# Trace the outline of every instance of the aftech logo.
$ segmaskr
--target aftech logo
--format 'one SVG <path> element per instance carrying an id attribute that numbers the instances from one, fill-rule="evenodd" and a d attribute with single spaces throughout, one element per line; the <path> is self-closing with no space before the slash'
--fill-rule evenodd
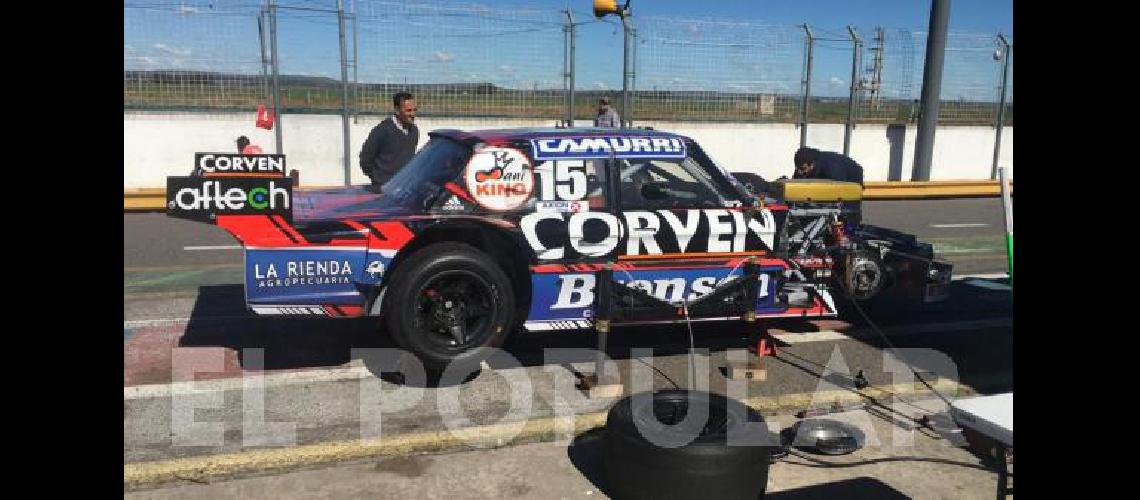
<path id="1" fill-rule="evenodd" d="M 275 214 L 288 216 L 291 212 L 291 179 L 286 178 L 268 179 L 207 179 L 199 177 L 172 177 L 168 179 L 167 194 L 168 215 L 197 220 L 208 220 L 219 214 Z"/>

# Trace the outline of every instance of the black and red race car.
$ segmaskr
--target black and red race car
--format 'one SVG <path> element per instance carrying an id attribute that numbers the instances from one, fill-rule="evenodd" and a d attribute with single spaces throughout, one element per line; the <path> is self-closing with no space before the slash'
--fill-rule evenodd
<path id="1" fill-rule="evenodd" d="M 478 347 L 497 346 L 514 330 L 574 330 L 606 325 L 712 320 L 835 316 L 835 292 L 863 301 L 892 286 L 927 301 L 943 299 L 952 268 L 935 258 L 931 247 L 908 235 L 872 226 L 847 223 L 844 203 L 861 198 L 858 184 L 794 180 L 767 183 L 767 193 L 752 193 L 688 137 L 649 129 L 552 128 L 469 131 L 437 130 L 411 161 L 377 193 L 361 186 L 293 192 L 281 158 L 197 158 L 199 176 L 168 179 L 169 215 L 213 222 L 233 234 L 244 246 L 246 299 L 251 312 L 262 315 L 374 316 L 401 346 L 415 353 L 431 369 L 456 361 L 472 361 Z"/>

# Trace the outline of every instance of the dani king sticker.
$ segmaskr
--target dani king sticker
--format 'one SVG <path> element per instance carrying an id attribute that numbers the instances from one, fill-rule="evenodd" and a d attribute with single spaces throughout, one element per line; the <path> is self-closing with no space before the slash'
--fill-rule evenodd
<path id="1" fill-rule="evenodd" d="M 522 206 L 528 199 L 532 193 L 534 181 L 533 169 L 526 155 L 516 149 L 501 147 L 487 147 L 479 150 L 473 155 L 466 168 L 466 182 L 470 193 L 479 204 L 490 210 L 509 210 Z"/>

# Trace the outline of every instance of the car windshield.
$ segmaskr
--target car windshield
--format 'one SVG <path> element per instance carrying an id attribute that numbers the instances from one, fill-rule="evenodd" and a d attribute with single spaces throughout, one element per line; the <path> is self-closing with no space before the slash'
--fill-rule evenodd
<path id="1" fill-rule="evenodd" d="M 735 181 L 722 164 L 717 162 L 697 144 L 690 140 L 687 144 L 690 156 L 689 160 L 695 161 L 701 168 L 697 170 L 709 183 L 716 186 L 716 190 L 731 203 L 743 201 L 746 197 L 747 192 L 742 185 Z"/>
<path id="2" fill-rule="evenodd" d="M 423 209 L 434 201 L 441 191 L 444 183 L 455 178 L 470 154 L 471 149 L 449 138 L 435 136 L 391 179 L 381 188 L 384 195 L 381 199 L 383 204 L 419 209 Z"/>

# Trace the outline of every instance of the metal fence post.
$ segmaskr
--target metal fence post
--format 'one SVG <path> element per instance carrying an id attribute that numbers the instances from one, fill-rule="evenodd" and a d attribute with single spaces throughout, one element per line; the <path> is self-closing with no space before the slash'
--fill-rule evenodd
<path id="1" fill-rule="evenodd" d="M 637 61 L 637 55 L 638 51 L 637 46 L 638 32 L 637 28 L 630 27 L 631 58 L 630 69 L 630 92 L 628 118 L 628 126 L 632 127 L 633 123 L 636 95 Z"/>
<path id="2" fill-rule="evenodd" d="M 343 153 L 344 181 L 345 186 L 351 185 L 350 139 L 348 83 L 347 50 L 345 32 L 345 19 L 343 5 L 343 0 L 337 0 L 337 10 L 339 37 L 341 77 L 342 81 L 342 119 Z"/>
<path id="3" fill-rule="evenodd" d="M 806 48 L 804 70 L 804 77 L 802 81 L 802 93 L 800 127 L 800 147 L 805 147 L 807 143 L 807 130 L 810 100 L 810 89 L 813 59 L 813 36 L 810 27 L 806 23 L 801 26 L 805 30 L 806 36 L 805 42 Z"/>
<path id="4" fill-rule="evenodd" d="M 352 19 L 353 41 L 353 57 L 352 61 L 353 71 L 353 100 L 352 111 L 354 124 L 358 123 L 359 109 L 359 90 L 358 67 L 358 47 L 359 43 L 357 17 L 356 4 L 356 0 L 352 1 Z"/>
<path id="5" fill-rule="evenodd" d="M 996 127 L 993 160 L 991 172 L 991 179 L 996 179 L 998 175 L 998 165 L 1000 153 L 1002 132 L 1004 127 L 1004 115 L 1007 92 L 1008 77 L 1009 69 L 1009 55 L 1011 46 L 1006 39 L 1003 34 L 999 33 L 998 38 L 999 42 L 1002 46 L 1000 50 L 1002 51 L 1002 67 L 1001 88 L 995 127 Z"/>
<path id="6" fill-rule="evenodd" d="M 268 72 L 268 62 L 266 52 L 266 43 L 264 29 L 265 18 L 268 13 L 266 9 L 262 9 L 259 13 L 258 19 L 259 39 L 261 62 L 261 73 L 263 85 L 263 102 L 268 104 L 270 95 Z"/>
<path id="7" fill-rule="evenodd" d="M 623 79 L 622 102 L 621 120 L 625 127 L 632 126 L 632 119 L 630 105 L 629 87 L 630 73 L 630 29 L 626 15 L 621 16 L 623 27 Z"/>
<path id="8" fill-rule="evenodd" d="M 855 124 L 855 113 L 858 103 L 861 99 L 861 83 L 859 79 L 859 70 L 861 63 L 861 58 L 862 42 L 853 26 L 849 25 L 847 28 L 851 37 L 853 44 L 851 83 L 849 98 L 849 106 L 844 136 L 843 154 L 848 157 L 849 153 L 851 138 Z"/>
<path id="9" fill-rule="evenodd" d="M 569 128 L 574 126 L 575 76 L 575 47 L 576 29 L 571 10 L 564 10 L 567 20 L 567 24 L 564 29 L 567 34 L 566 41 L 567 47 L 565 53 L 566 61 L 564 64 L 565 71 L 564 76 L 564 81 L 567 86 L 567 99 L 566 124 Z"/>
<path id="10" fill-rule="evenodd" d="M 270 27 L 271 51 L 272 58 L 274 117 L 276 123 L 274 124 L 276 145 L 276 154 L 283 154 L 282 112 L 281 108 L 279 72 L 279 55 L 277 43 L 277 6 L 275 0 L 269 0 Z"/>

